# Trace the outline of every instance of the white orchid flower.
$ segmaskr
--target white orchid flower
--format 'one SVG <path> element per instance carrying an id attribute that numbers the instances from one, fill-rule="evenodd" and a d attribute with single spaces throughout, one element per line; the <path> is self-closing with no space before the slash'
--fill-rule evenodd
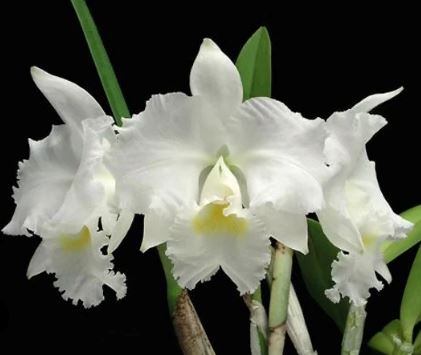
<path id="1" fill-rule="evenodd" d="M 114 247 L 129 228 L 131 218 L 125 213 L 121 213 L 118 222 L 117 217 L 119 212 L 116 207 L 115 182 L 104 162 L 104 157 L 115 140 L 115 134 L 112 127 L 112 118 L 106 115 L 98 103 L 84 89 L 66 80 L 49 74 L 38 68 L 31 68 L 31 74 L 37 86 L 56 110 L 65 124 L 54 126 L 51 132 L 45 139 L 38 141 L 29 140 L 30 152 L 29 159 L 19 164 L 18 179 L 19 188 L 14 188 L 14 199 L 17 206 L 11 221 L 3 230 L 5 234 L 30 236 L 34 234 L 41 236 L 42 240 L 30 263 L 27 275 L 31 277 L 44 271 L 55 274 L 57 279 L 55 283 L 65 299 L 72 298 L 75 305 L 81 300 L 85 307 L 97 305 L 103 300 L 103 284 L 111 287 L 120 299 L 126 294 L 125 275 L 113 272 L 112 255 L 104 255 L 101 248 L 109 244 L 109 239 L 106 234 L 115 234 Z M 99 232 L 98 225 L 100 216 L 103 228 Z"/>
<path id="2" fill-rule="evenodd" d="M 380 274 L 387 282 L 391 282 L 391 276 L 381 254 L 380 247 L 384 240 L 394 238 L 404 238 L 407 232 L 412 228 L 412 224 L 394 213 L 382 194 L 377 180 L 374 163 L 368 159 L 365 146 L 372 136 L 386 124 L 386 120 L 380 116 L 367 113 L 372 109 L 400 93 L 401 88 L 392 92 L 370 96 L 363 100 L 348 111 L 334 113 L 327 121 L 327 128 L 329 135 L 326 141 L 325 151 L 329 165 L 334 173 L 332 178 L 326 185 L 325 193 L 326 203 L 325 207 L 317 213 L 323 229 L 325 233 L 331 242 L 346 253 L 340 252 L 332 265 L 332 278 L 335 283 L 334 287 L 326 291 L 326 295 L 334 302 L 338 302 L 341 297 L 347 296 L 351 302 L 358 306 L 365 304 L 368 297 L 370 288 L 382 289 L 383 285 L 381 281 L 377 279 L 376 273 Z"/>
<path id="3" fill-rule="evenodd" d="M 305 215 L 322 207 L 324 194 L 318 180 L 325 172 L 323 149 L 325 137 L 324 122 L 320 119 L 308 120 L 288 109 L 283 103 L 267 98 L 254 98 L 242 103 L 243 91 L 240 76 L 235 66 L 213 41 L 205 38 L 191 70 L 190 85 L 193 96 L 177 93 L 153 96 L 142 113 L 124 122 L 123 128 L 119 129 L 118 142 L 112 156 L 112 171 L 116 178 L 121 207 L 135 213 L 146 214 L 142 251 L 166 242 L 168 255 L 174 264 L 173 274 L 182 287 L 193 288 L 197 282 L 207 280 L 221 267 L 235 283 L 241 293 L 252 292 L 263 277 L 271 256 L 269 245 L 271 236 L 287 246 L 303 253 L 307 253 L 307 227 Z"/>

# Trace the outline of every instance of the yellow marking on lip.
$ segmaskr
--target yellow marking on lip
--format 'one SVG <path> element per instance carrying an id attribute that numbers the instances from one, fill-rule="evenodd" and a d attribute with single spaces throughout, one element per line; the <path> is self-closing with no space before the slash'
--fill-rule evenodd
<path id="1" fill-rule="evenodd" d="M 377 238 L 371 235 L 364 235 L 366 236 L 362 236 L 363 245 L 367 248 L 369 248 L 375 245 L 377 241 Z"/>
<path id="2" fill-rule="evenodd" d="M 67 251 L 74 251 L 72 252 L 80 251 L 89 246 L 91 241 L 89 229 L 85 226 L 84 226 L 79 233 L 75 234 L 65 234 L 60 236 L 60 243 L 62 248 Z"/>
<path id="3" fill-rule="evenodd" d="M 247 231 L 248 227 L 248 223 L 246 219 L 238 217 L 232 214 L 227 216 L 223 215 L 223 211 L 229 204 L 218 204 L 212 203 L 203 207 L 199 213 L 194 217 L 192 223 L 194 232 L 198 234 L 209 235 L 227 234 L 233 236 L 243 236 Z"/>

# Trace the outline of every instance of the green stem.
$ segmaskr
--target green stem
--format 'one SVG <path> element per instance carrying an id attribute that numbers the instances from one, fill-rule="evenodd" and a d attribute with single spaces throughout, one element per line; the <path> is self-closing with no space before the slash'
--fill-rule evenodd
<path id="1" fill-rule="evenodd" d="M 261 287 L 259 286 L 257 290 L 251 295 L 251 298 L 259 308 L 262 313 L 263 313 L 261 318 L 263 318 L 260 323 L 261 324 L 257 324 L 257 330 L 259 339 L 259 343 L 261 351 L 261 355 L 267 355 L 267 316 L 262 302 Z"/>
<path id="2" fill-rule="evenodd" d="M 165 243 L 158 246 L 159 257 L 161 261 L 165 276 L 166 280 L 167 290 L 167 299 L 169 311 L 172 316 L 176 308 L 177 302 L 182 292 L 182 290 L 177 283 L 172 274 L 172 269 L 173 265 L 169 259 L 165 254 L 166 247 Z"/>
<path id="3" fill-rule="evenodd" d="M 317 353 L 313 348 L 310 336 L 307 328 L 302 310 L 297 296 L 292 283 L 291 282 L 288 306 L 287 329 L 287 333 L 293 344 L 296 350 L 298 355 L 316 355 Z"/>
<path id="4" fill-rule="evenodd" d="M 247 294 L 243 296 L 243 298 L 249 310 L 250 314 L 250 346 L 252 350 L 252 354 L 267 355 L 267 334 L 268 330 L 267 321 L 267 317 L 265 309 L 262 303 L 261 288 L 260 287 L 252 294 Z"/>
<path id="5" fill-rule="evenodd" d="M 272 280 L 269 310 L 269 338 L 268 345 L 269 355 L 279 355 L 283 353 L 285 339 L 287 315 L 288 315 L 288 304 L 290 288 L 290 283 L 292 264 L 292 250 L 286 247 L 280 243 L 276 242 L 273 265 L 272 276 Z"/>
<path id="6" fill-rule="evenodd" d="M 408 342 L 403 339 L 402 334 L 396 335 L 398 334 L 391 334 L 392 341 L 394 346 L 393 345 L 393 350 L 390 355 L 404 355 L 421 354 L 421 349 L 417 349 L 417 338 L 413 345 L 409 342 Z M 416 338 L 420 337 L 421 332 L 420 332 Z"/>
<path id="7" fill-rule="evenodd" d="M 411 355 L 416 354 L 418 353 L 414 353 L 414 347 L 412 344 L 404 342 L 405 343 L 403 343 L 399 345 L 395 344 L 394 351 L 393 349 L 392 355 Z"/>
<path id="8" fill-rule="evenodd" d="M 357 355 L 359 354 L 362 341 L 366 316 L 365 306 L 356 306 L 353 304 L 351 304 L 348 314 L 345 327 L 342 343 L 341 355 Z"/>
<path id="9" fill-rule="evenodd" d="M 112 110 L 116 124 L 121 127 L 123 117 L 130 117 L 130 114 L 119 85 L 114 71 L 94 21 L 85 0 L 71 0 L 72 4 L 80 22 L 83 31 L 92 57 L 93 59 L 103 87 Z"/>

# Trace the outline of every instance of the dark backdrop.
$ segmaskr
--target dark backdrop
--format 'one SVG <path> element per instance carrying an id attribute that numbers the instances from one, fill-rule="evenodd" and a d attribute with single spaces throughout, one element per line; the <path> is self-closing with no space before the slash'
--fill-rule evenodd
<path id="1" fill-rule="evenodd" d="M 203 3 L 187 6 L 159 4 L 154 6 L 135 1 L 89 1 L 130 108 L 135 113 L 140 111 L 151 94 L 188 90 L 189 71 L 203 37 L 213 38 L 231 58 L 235 58 L 246 39 L 261 25 L 266 25 L 271 35 L 273 47 L 273 96 L 310 118 L 326 117 L 333 111 L 346 109 L 365 96 L 406 86 L 403 93 L 377 110 L 390 122 L 369 145 L 369 156 L 377 162 L 379 179 L 385 195 L 397 213 L 420 203 L 419 174 L 414 171 L 419 163 L 419 116 L 416 106 L 419 101 L 419 24 L 415 23 L 414 9 L 381 6 L 371 13 L 366 6 L 312 8 L 302 3 L 293 10 L 281 4 L 271 5 L 258 0 L 254 7 L 243 4 L 241 9 L 228 11 L 227 4 Z M 15 351 L 28 345 L 35 349 L 58 351 L 66 349 L 84 350 L 88 347 L 114 348 L 128 354 L 179 354 L 167 313 L 163 277 L 155 250 L 140 254 L 142 220 L 140 216 L 115 256 L 116 269 L 127 274 L 128 294 L 124 300 L 116 302 L 112 293 L 106 290 L 106 301 L 95 309 L 85 310 L 62 300 L 52 283 L 53 277 L 44 274 L 28 281 L 25 276 L 27 265 L 38 243 L 38 238 L 0 236 L 0 328 L 0 348 L 12 345 Z M 10 195 L 18 161 L 28 156 L 27 138 L 41 139 L 49 133 L 51 125 L 60 123 L 59 118 L 31 81 L 28 68 L 34 64 L 85 87 L 109 111 L 100 83 L 69 1 L 39 1 L 16 3 L 2 7 L 2 142 L 1 227 L 10 219 L 14 206 Z M 212 281 L 197 287 L 191 295 L 218 354 L 248 354 L 248 331 L 247 312 L 233 284 L 219 273 Z M 381 293 L 375 293 L 370 300 L 367 324 L 368 336 L 398 315 L 399 303 L 414 252 L 409 252 L 390 264 L 394 282 Z M 322 313 L 303 287 L 296 264 L 293 277 L 306 314 L 313 341 L 320 354 L 339 353 L 340 337 L 334 323 Z M 288 347 L 286 354 L 294 352 Z"/>

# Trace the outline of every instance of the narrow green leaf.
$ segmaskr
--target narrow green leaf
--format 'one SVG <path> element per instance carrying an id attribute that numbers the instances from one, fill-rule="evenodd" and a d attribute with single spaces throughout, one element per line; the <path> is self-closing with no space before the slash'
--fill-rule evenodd
<path id="1" fill-rule="evenodd" d="M 335 322 L 342 332 L 345 326 L 349 307 L 349 303 L 345 300 L 341 300 L 339 303 L 335 304 L 328 299 L 325 295 L 325 290 L 331 288 L 333 284 L 331 277 L 331 264 L 338 254 L 339 250 L 331 244 L 323 232 L 319 223 L 308 218 L 309 244 L 309 252 L 306 256 L 300 253 L 295 253 L 297 258 L 302 275 L 307 288 L 310 294 L 319 305 Z"/>
<path id="2" fill-rule="evenodd" d="M 403 336 L 407 342 L 412 343 L 413 329 L 416 324 L 420 321 L 421 315 L 421 246 L 416 255 L 412 266 L 409 275 L 402 299 L 400 311 L 400 317 L 402 326 Z"/>
<path id="3" fill-rule="evenodd" d="M 270 98 L 271 94 L 271 41 L 266 27 L 260 27 L 249 39 L 242 48 L 236 62 L 242 81 L 243 87 L 243 99 L 246 100 L 253 97 L 265 96 Z"/>
<path id="4" fill-rule="evenodd" d="M 402 333 L 400 321 L 395 319 L 386 325 L 381 332 L 376 333 L 368 342 L 368 346 L 377 351 L 384 354 L 392 354 L 395 347 L 395 343 L 392 339 L 397 339 L 402 340 Z"/>
<path id="5" fill-rule="evenodd" d="M 397 257 L 416 244 L 421 241 L 421 205 L 418 205 L 402 213 L 401 216 L 414 224 L 412 231 L 408 234 L 407 238 L 401 240 L 395 241 L 388 241 L 383 244 L 382 248 L 384 257 L 386 262 L 388 263 L 393 260 Z"/>
<path id="6" fill-rule="evenodd" d="M 412 222 L 413 223 L 417 223 L 421 221 L 421 205 L 419 205 L 414 207 L 413 207 L 405 211 L 400 214 L 401 216 L 402 217 Z"/>
<path id="7" fill-rule="evenodd" d="M 129 111 L 124 99 L 123 95 L 112 66 L 100 36 L 91 14 L 85 0 L 71 0 L 85 36 L 87 43 L 99 75 L 103 87 L 112 110 L 116 124 L 121 126 L 123 117 L 130 117 Z"/>

